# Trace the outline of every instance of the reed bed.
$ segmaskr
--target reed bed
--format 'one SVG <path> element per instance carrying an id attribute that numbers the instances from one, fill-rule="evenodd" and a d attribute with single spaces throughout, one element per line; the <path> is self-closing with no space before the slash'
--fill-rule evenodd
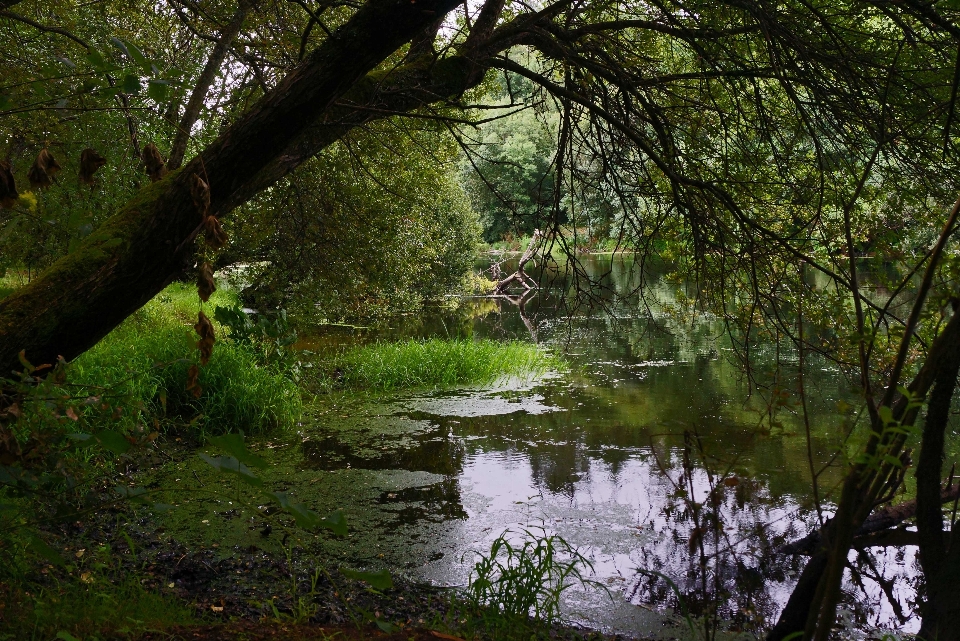
<path id="1" fill-rule="evenodd" d="M 503 342 L 491 340 L 412 340 L 372 344 L 354 348 L 323 364 L 323 383 L 334 387 L 382 391 L 392 391 L 402 389 L 436 389 L 489 384 L 511 377 L 532 379 L 552 370 L 563 367 L 562 360 L 537 345 L 517 341 Z"/>

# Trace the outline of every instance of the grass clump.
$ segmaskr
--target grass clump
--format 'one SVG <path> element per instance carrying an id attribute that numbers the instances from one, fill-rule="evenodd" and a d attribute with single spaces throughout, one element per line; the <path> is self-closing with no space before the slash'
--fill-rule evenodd
<path id="1" fill-rule="evenodd" d="M 412 388 L 447 388 L 464 385 L 487 384 L 511 376 L 525 376 L 532 377 L 562 366 L 561 360 L 536 345 L 517 341 L 503 342 L 488 340 L 452 340 L 431 339 L 372 344 L 354 348 L 335 358 L 324 367 L 325 379 L 321 382 L 333 387 L 387 391 Z"/>
<path id="2" fill-rule="evenodd" d="M 602 585 L 587 577 L 594 571 L 591 562 L 560 536 L 539 530 L 505 531 L 493 541 L 488 553 L 477 553 L 467 588 L 452 597 L 445 619 L 446 627 L 459 636 L 476 639 L 495 639 L 499 641 L 526 641 L 539 639 L 578 638 L 577 634 L 557 636 L 557 627 L 565 624 L 560 605 L 565 592 L 576 587 L 606 590 Z"/>
<path id="3" fill-rule="evenodd" d="M 200 367 L 199 384 L 202 392 L 197 396 L 187 389 L 188 369 L 200 361 L 196 346 L 197 338 L 191 326 L 197 317 L 198 301 L 195 288 L 176 284 L 168 288 L 71 364 L 71 381 L 92 396 L 107 395 L 123 398 L 129 408 L 127 422 L 145 421 L 156 424 L 186 423 L 207 434 L 243 431 L 249 434 L 261 433 L 294 424 L 301 412 L 300 392 L 293 380 L 280 368 L 261 363 L 256 348 L 223 340 L 227 332 L 218 326 L 218 339 L 209 364 Z M 209 316 L 216 305 L 236 305 L 235 297 L 229 292 L 218 291 L 204 309 Z"/>

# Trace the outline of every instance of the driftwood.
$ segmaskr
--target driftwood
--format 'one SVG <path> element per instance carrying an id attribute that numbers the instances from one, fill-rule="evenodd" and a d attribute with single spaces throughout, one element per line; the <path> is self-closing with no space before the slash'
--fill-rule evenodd
<path id="1" fill-rule="evenodd" d="M 533 259 L 539 250 L 541 242 L 545 236 L 539 230 L 535 230 L 528 246 L 522 255 L 518 264 L 518 268 L 514 273 L 499 281 L 493 293 L 498 295 L 503 293 L 510 286 L 515 283 L 519 283 L 527 291 L 538 288 L 536 281 L 525 272 L 525 267 L 528 262 Z"/>
<path id="2" fill-rule="evenodd" d="M 917 507 L 916 499 L 894 505 L 888 506 L 871 514 L 857 531 L 854 540 L 854 546 L 859 548 L 875 546 L 896 545 L 917 545 L 917 533 L 899 529 L 895 530 L 891 529 L 916 515 Z M 821 541 L 820 529 L 800 539 L 781 546 L 778 551 L 784 554 L 812 555 L 819 548 Z M 941 502 L 945 503 L 960 499 L 960 483 L 941 490 Z"/>

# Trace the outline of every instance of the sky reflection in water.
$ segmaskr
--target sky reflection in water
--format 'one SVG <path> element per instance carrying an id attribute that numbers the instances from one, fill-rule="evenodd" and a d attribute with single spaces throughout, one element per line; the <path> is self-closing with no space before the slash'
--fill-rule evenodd
<path id="1" fill-rule="evenodd" d="M 533 382 L 506 381 L 497 388 L 410 396 L 350 410 L 350 422 L 322 416 L 308 429 L 302 465 L 312 470 L 365 470 L 376 477 L 377 492 L 355 494 L 350 501 L 377 537 L 381 561 L 438 583 L 463 584 L 467 580 L 472 551 L 483 550 L 505 529 L 539 528 L 562 536 L 593 561 L 597 579 L 612 591 L 613 603 L 597 590 L 577 592 L 567 605 L 572 615 L 614 631 L 677 636 L 677 617 L 663 617 L 681 606 L 673 589 L 652 571 L 672 578 L 693 615 L 717 609 L 735 630 L 756 631 L 779 612 L 803 560 L 775 554 L 776 546 L 805 534 L 816 523 L 803 425 L 792 407 L 781 409 L 772 428 L 767 412 L 770 390 L 749 388 L 715 318 L 672 313 L 683 285 L 660 276 L 649 279 L 646 301 L 621 295 L 637 286 L 637 274 L 624 262 L 592 257 L 583 263 L 593 277 L 605 275 L 607 310 L 564 310 L 557 289 L 539 294 L 521 309 L 507 302 L 481 299 L 454 312 L 447 310 L 394 323 L 391 330 L 358 335 L 326 334 L 325 341 L 351 341 L 417 336 L 473 336 L 535 340 L 565 350 L 574 366 L 571 373 Z M 853 627 L 916 629 L 912 606 L 915 558 L 911 550 L 877 549 L 860 556 L 850 553 L 860 570 L 848 578 L 845 616 Z M 812 368 L 807 383 L 820 397 L 811 403 L 813 448 L 818 467 L 827 462 L 848 419 L 835 410 L 838 398 L 853 399 L 838 372 L 825 365 Z M 760 372 L 774 360 L 776 348 L 770 345 L 755 351 Z M 821 476 L 821 486 L 829 490 L 840 478 L 837 469 Z M 396 477 L 397 470 L 427 474 L 431 477 Z M 386 437 L 381 427 L 388 417 L 393 429 Z M 365 555 L 354 550 L 351 556 L 362 563 Z"/>

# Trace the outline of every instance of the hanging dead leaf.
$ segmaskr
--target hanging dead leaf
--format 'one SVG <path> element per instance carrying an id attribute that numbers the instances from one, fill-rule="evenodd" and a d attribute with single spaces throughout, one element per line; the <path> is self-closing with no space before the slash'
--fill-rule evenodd
<path id="1" fill-rule="evenodd" d="M 20 197 L 15 186 L 15 182 L 10 162 L 5 161 L 0 161 L 0 206 L 6 209 L 12 208 Z"/>
<path id="2" fill-rule="evenodd" d="M 203 218 L 208 216 L 211 198 L 209 185 L 198 175 L 194 173 L 191 188 L 191 195 L 195 206 Z"/>
<path id="3" fill-rule="evenodd" d="M 155 144 L 149 143 L 144 148 L 142 152 L 142 159 L 147 173 L 150 177 L 152 182 L 156 182 L 162 179 L 166 175 L 167 171 L 164 161 L 158 149 Z"/>
<path id="4" fill-rule="evenodd" d="M 201 311 L 198 315 L 198 321 L 194 327 L 196 332 L 200 339 L 196 344 L 201 354 L 201 364 L 206 365 L 210 359 L 215 341 L 215 335 L 213 325 L 207 316 Z"/>
<path id="5" fill-rule="evenodd" d="M 216 291 L 215 282 L 213 276 L 213 267 L 206 262 L 201 265 L 199 269 L 197 285 L 200 298 L 203 302 L 207 302 L 212 294 Z"/>
<path id="6" fill-rule="evenodd" d="M 208 216 L 204 221 L 204 230 L 205 240 L 208 246 L 214 250 L 218 250 L 225 246 L 228 241 L 228 237 L 224 231 L 218 219 L 214 216 Z"/>
<path id="7" fill-rule="evenodd" d="M 704 529 L 698 526 L 691 531 L 688 544 L 690 554 L 695 554 L 699 546 L 703 539 Z"/>
<path id="8" fill-rule="evenodd" d="M 53 175 L 61 169 L 59 164 L 46 147 L 40 151 L 28 173 L 28 179 L 31 185 L 35 188 L 42 188 L 49 187 L 53 181 Z"/>
<path id="9" fill-rule="evenodd" d="M 197 365 L 192 365 L 188 370 L 186 391 L 191 392 L 195 398 L 199 398 L 202 393 L 202 389 L 198 382 L 199 373 L 199 369 Z"/>
<path id="10" fill-rule="evenodd" d="M 94 184 L 93 175 L 99 168 L 105 165 L 107 161 L 98 152 L 91 148 L 86 148 L 81 152 L 80 163 L 79 180 L 83 183 L 91 185 Z"/>

